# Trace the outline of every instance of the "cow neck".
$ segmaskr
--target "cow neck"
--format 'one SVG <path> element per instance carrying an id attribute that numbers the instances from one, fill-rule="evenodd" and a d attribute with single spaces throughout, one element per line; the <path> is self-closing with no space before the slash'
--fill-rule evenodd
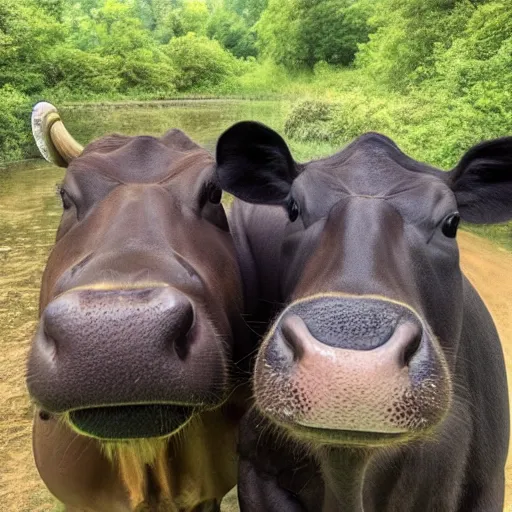
<path id="1" fill-rule="evenodd" d="M 326 448 L 320 457 L 322 472 L 325 484 L 323 512 L 363 512 L 363 487 L 365 471 L 369 461 L 369 453 L 363 449 Z"/>

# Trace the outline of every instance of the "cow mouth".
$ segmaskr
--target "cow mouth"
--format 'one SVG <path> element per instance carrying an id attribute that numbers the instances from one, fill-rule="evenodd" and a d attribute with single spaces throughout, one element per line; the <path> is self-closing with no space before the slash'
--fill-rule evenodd
<path id="1" fill-rule="evenodd" d="M 67 416 L 72 428 L 87 436 L 107 440 L 117 440 L 162 437 L 169 436 L 182 428 L 193 416 L 195 409 L 190 406 L 167 404 L 146 404 L 140 405 L 108 406 L 78 409 L 69 412 Z"/>
<path id="2" fill-rule="evenodd" d="M 280 425 L 292 435 L 304 441 L 319 442 L 324 445 L 328 445 L 349 446 L 365 448 L 374 447 L 383 447 L 408 442 L 420 436 L 419 432 L 410 431 L 406 432 L 396 432 L 392 433 L 386 432 L 346 430 L 336 430 L 328 428 L 305 426 L 299 423 L 289 424 L 282 423 L 272 418 L 273 421 Z"/>

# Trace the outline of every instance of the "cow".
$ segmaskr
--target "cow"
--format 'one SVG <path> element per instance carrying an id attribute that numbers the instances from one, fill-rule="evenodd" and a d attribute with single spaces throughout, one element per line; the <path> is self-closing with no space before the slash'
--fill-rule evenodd
<path id="1" fill-rule="evenodd" d="M 217 145 L 217 177 L 222 188 L 238 197 L 233 206 L 231 227 L 239 248 L 247 299 L 256 323 L 274 318 L 259 348 L 254 365 L 253 389 L 256 408 L 241 420 L 238 492 L 242 512 L 255 511 L 319 512 L 426 511 L 439 512 L 502 511 L 504 496 L 504 469 L 509 439 L 509 415 L 506 374 L 500 341 L 488 310 L 460 268 L 456 234 L 460 218 L 469 223 L 496 223 L 512 219 L 512 137 L 482 142 L 467 151 L 453 170 L 447 173 L 406 156 L 392 140 L 378 133 L 366 133 L 330 157 L 297 164 L 282 137 L 271 129 L 256 122 L 241 122 L 222 134 Z"/>
<path id="2" fill-rule="evenodd" d="M 40 320 L 28 355 L 27 386 L 36 408 L 33 430 L 33 449 L 37 468 L 48 489 L 71 511 L 126 512 L 136 510 L 202 512 L 219 510 L 221 498 L 237 483 L 237 424 L 246 402 L 243 383 L 247 371 L 234 364 L 249 351 L 243 312 L 243 292 L 237 257 L 221 199 L 222 192 L 215 180 L 213 157 L 177 128 L 160 137 L 108 135 L 82 148 L 67 131 L 55 107 L 43 101 L 33 109 L 33 132 L 42 154 L 50 161 L 67 168 L 60 190 L 63 210 L 55 242 L 44 271 L 40 295 Z"/>

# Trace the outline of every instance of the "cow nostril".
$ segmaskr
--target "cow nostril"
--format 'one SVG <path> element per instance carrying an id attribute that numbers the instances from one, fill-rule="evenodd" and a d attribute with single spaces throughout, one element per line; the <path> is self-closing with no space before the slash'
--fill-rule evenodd
<path id="1" fill-rule="evenodd" d="M 47 321 L 45 321 L 42 331 L 38 336 L 39 348 L 49 361 L 55 360 L 57 353 L 57 338 L 56 336 L 57 332 L 53 333 L 56 330 L 54 329 L 50 332 Z"/>
<path id="2" fill-rule="evenodd" d="M 174 339 L 174 349 L 177 355 L 181 360 L 185 360 L 188 354 L 189 350 L 189 338 L 188 333 L 181 334 Z"/>
<path id="3" fill-rule="evenodd" d="M 291 360 L 297 361 L 302 357 L 304 350 L 302 339 L 303 335 L 308 333 L 303 330 L 307 328 L 301 318 L 295 315 L 290 315 L 283 319 L 281 327 L 281 336 L 283 343 L 281 349 L 284 355 L 288 355 Z"/>
<path id="4" fill-rule="evenodd" d="M 413 357 L 418 351 L 420 347 L 422 336 L 422 332 L 418 325 L 407 323 L 398 327 L 397 331 L 401 331 L 400 335 L 402 338 L 403 347 L 401 356 L 402 360 L 402 366 L 409 366 L 410 363 Z"/>
<path id="5" fill-rule="evenodd" d="M 191 303 L 188 301 L 182 305 L 175 321 L 175 324 L 172 335 L 172 342 L 174 346 L 174 349 L 177 355 L 181 360 L 185 360 L 189 352 L 191 341 L 191 332 L 194 322 L 194 311 Z"/>

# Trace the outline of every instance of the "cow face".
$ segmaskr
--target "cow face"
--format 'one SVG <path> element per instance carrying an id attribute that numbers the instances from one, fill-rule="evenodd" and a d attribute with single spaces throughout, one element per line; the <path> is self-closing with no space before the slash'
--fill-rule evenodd
<path id="1" fill-rule="evenodd" d="M 471 149 L 452 172 L 445 173 L 415 161 L 403 154 L 389 138 L 373 133 L 364 135 L 330 158 L 297 165 L 281 136 L 260 124 L 247 122 L 236 125 L 223 134 L 217 147 L 218 175 L 222 187 L 246 202 L 279 206 L 288 217 L 283 240 L 268 232 L 268 244 L 279 244 L 279 294 L 274 299 L 286 305 L 266 336 L 257 355 L 254 382 L 255 398 L 260 411 L 298 436 L 322 442 L 362 445 L 377 445 L 406 440 L 433 430 L 443 419 L 451 407 L 454 370 L 463 315 L 462 292 L 463 281 L 455 237 L 460 217 L 469 222 L 499 222 L 512 218 L 512 137 L 484 143 Z M 258 261 L 260 268 L 277 263 Z"/>
<path id="2" fill-rule="evenodd" d="M 172 130 L 162 138 L 110 136 L 92 143 L 79 155 L 71 159 L 60 189 L 63 211 L 56 242 L 44 272 L 40 300 L 40 323 L 29 354 L 27 383 L 31 396 L 42 409 L 61 417 L 76 431 L 82 434 L 108 440 L 167 436 L 177 431 L 198 411 L 219 407 L 233 387 L 230 376 L 234 334 L 242 307 L 241 285 L 237 262 L 223 207 L 220 203 L 221 191 L 215 183 L 212 157 L 179 130 Z"/>

